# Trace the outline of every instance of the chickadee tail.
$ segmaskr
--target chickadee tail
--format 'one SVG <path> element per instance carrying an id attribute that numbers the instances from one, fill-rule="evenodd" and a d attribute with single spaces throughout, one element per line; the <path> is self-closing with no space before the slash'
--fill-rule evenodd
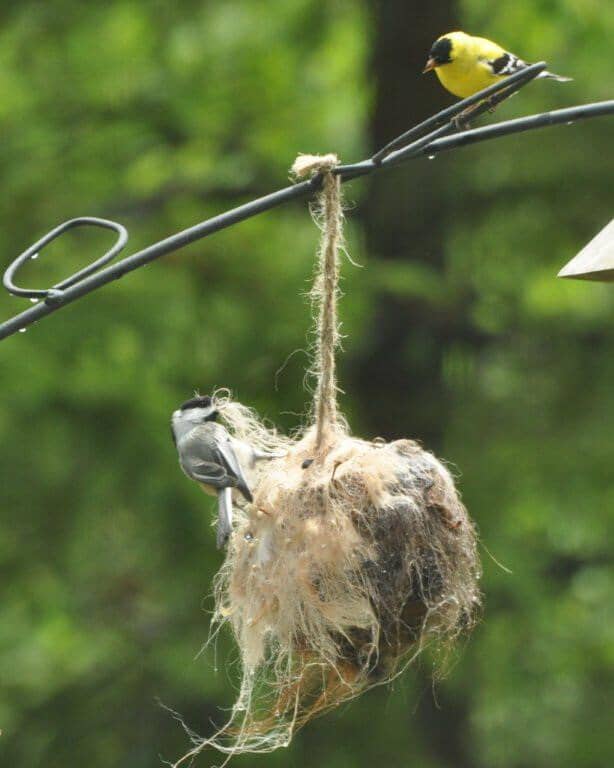
<path id="1" fill-rule="evenodd" d="M 253 496 L 249 487 L 243 477 L 238 477 L 236 487 L 248 502 L 253 502 Z"/>
<path id="2" fill-rule="evenodd" d="M 232 530 L 233 509 L 232 504 L 232 489 L 229 487 L 218 490 L 218 515 L 216 539 L 216 544 L 218 549 L 222 549 L 226 544 Z"/>
<path id="3" fill-rule="evenodd" d="M 538 78 L 545 78 L 552 79 L 558 82 L 572 82 L 573 78 L 558 75 L 549 71 L 545 70 L 538 75 Z"/>

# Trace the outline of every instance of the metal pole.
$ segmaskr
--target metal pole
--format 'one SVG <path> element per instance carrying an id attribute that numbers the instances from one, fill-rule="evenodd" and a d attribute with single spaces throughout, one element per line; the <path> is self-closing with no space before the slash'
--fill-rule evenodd
<path id="1" fill-rule="evenodd" d="M 320 187 L 321 178 L 316 176 L 310 180 L 289 186 L 228 211 L 164 239 L 110 266 L 105 267 L 91 274 L 101 263 L 105 263 L 120 250 L 126 240 L 124 227 L 114 222 L 86 217 L 66 222 L 50 232 L 14 260 L 4 274 L 4 285 L 9 291 L 18 295 L 43 298 L 40 302 L 0 325 L 0 341 L 83 296 L 154 260 L 214 233 L 290 201 L 312 195 Z M 546 65 L 539 63 L 440 112 L 395 139 L 369 159 L 358 163 L 340 166 L 335 169 L 343 182 L 425 155 L 430 155 L 502 136 L 614 113 L 614 100 L 574 107 L 503 122 L 446 136 L 455 124 L 454 119 L 466 108 L 498 94 L 503 98 L 530 82 Z M 36 247 L 41 248 L 68 228 L 82 224 L 92 224 L 117 230 L 121 237 L 112 249 L 88 267 L 48 290 L 29 290 L 14 286 L 13 279 L 19 267 L 35 254 Z"/>

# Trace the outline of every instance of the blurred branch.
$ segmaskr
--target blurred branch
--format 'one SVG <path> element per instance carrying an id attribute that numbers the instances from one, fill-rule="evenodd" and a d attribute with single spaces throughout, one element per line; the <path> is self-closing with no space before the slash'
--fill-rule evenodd
<path id="1" fill-rule="evenodd" d="M 0 325 L 0 339 L 10 336 L 66 305 L 114 280 L 182 247 L 292 200 L 311 196 L 321 187 L 321 175 L 316 175 L 312 179 L 289 186 L 223 213 L 160 241 L 110 266 L 99 268 L 122 250 L 127 238 L 124 228 L 115 222 L 88 217 L 69 220 L 45 235 L 16 258 L 5 271 L 3 281 L 5 288 L 12 294 L 27 297 L 39 303 Z M 441 111 L 393 140 L 367 160 L 354 164 L 338 166 L 335 170 L 343 182 L 425 155 L 432 156 L 440 152 L 511 134 L 614 113 L 614 101 L 608 101 L 549 112 L 469 130 L 464 129 L 468 122 L 519 90 L 540 74 L 547 65 L 541 61 Z M 94 225 L 114 229 L 119 235 L 117 242 L 107 253 L 82 270 L 49 289 L 28 289 L 15 286 L 14 279 L 20 267 L 39 254 L 46 245 L 69 228 Z"/>

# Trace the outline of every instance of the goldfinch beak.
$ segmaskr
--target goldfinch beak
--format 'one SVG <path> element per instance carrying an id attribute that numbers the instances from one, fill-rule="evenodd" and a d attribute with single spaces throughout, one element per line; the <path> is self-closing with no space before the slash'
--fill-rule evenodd
<path id="1" fill-rule="evenodd" d="M 427 61 L 425 66 L 422 72 L 423 74 L 435 68 L 436 68 L 437 64 L 434 58 L 430 57 Z"/>

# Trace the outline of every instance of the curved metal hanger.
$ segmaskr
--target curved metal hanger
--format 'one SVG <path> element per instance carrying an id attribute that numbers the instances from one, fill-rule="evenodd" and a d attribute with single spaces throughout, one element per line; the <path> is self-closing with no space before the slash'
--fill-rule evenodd
<path id="1" fill-rule="evenodd" d="M 37 301 L 36 305 L 0 324 L 0 340 L 26 328 L 40 319 L 100 287 L 158 258 L 223 229 L 291 200 L 310 196 L 319 189 L 322 179 L 317 175 L 310 180 L 297 183 L 252 201 L 181 231 L 111 265 L 106 266 L 124 247 L 128 238 L 127 230 L 118 222 L 92 217 L 81 217 L 67 221 L 50 231 L 17 257 L 4 272 L 3 285 L 11 294 Z M 367 160 L 332 169 L 344 182 L 422 156 L 434 156 L 440 152 L 506 135 L 614 113 L 614 100 L 578 106 L 487 125 L 476 129 L 467 129 L 469 122 L 515 93 L 534 79 L 546 68 L 546 62 L 538 62 L 437 113 L 394 139 Z M 113 230 L 119 235 L 113 247 L 86 267 L 48 289 L 29 289 L 15 286 L 14 279 L 19 269 L 67 230 L 81 226 L 97 226 Z"/>
<path id="2" fill-rule="evenodd" d="M 128 240 L 128 232 L 124 226 L 114 221 L 93 217 L 80 217 L 66 221 L 46 234 L 17 257 L 9 266 L 3 274 L 3 285 L 8 292 L 16 296 L 39 299 L 55 304 L 61 303 L 64 289 L 74 285 L 95 272 L 115 258 L 123 249 Z M 114 230 L 118 236 L 114 245 L 101 257 L 62 281 L 47 289 L 34 289 L 18 287 L 14 283 L 14 279 L 19 269 L 29 261 L 38 257 L 45 247 L 55 240 L 68 230 L 84 226 L 94 226 Z"/>

